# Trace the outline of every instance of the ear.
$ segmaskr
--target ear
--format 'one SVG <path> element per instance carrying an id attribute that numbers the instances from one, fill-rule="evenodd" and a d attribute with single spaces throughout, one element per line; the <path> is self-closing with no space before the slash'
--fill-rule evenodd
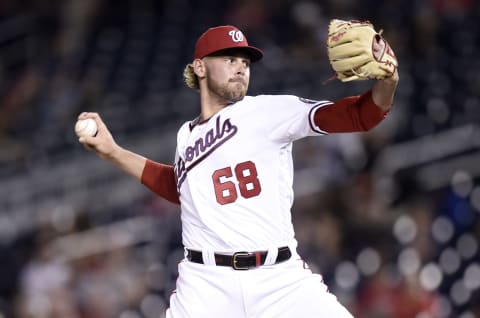
<path id="1" fill-rule="evenodd" d="M 195 59 L 192 64 L 193 66 L 193 70 L 195 74 L 196 75 L 200 78 L 205 77 L 206 71 L 205 61 L 201 59 Z"/>

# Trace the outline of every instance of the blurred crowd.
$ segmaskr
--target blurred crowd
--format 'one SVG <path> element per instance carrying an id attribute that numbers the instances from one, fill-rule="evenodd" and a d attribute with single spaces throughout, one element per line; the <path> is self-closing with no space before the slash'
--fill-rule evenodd
<path id="1" fill-rule="evenodd" d="M 480 111 L 480 3 L 474 0 L 394 0 L 380 1 L 327 0 L 238 0 L 234 1 L 76 0 L 8 0 L 0 2 L 0 318 L 145 318 L 162 317 L 175 284 L 178 263 L 183 257 L 179 209 L 104 164 L 79 146 L 72 128 L 80 111 L 99 111 L 119 143 L 143 150 L 154 160 L 173 161 L 175 131 L 183 121 L 194 118 L 198 112 L 197 96 L 182 84 L 183 65 L 191 61 L 196 38 L 211 25 L 234 24 L 244 31 L 251 43 L 265 50 L 265 60 L 252 66 L 250 94 L 285 93 L 312 99 L 334 99 L 363 92 L 370 83 L 360 82 L 345 84 L 335 81 L 324 83 L 333 75 L 325 51 L 326 29 L 330 18 L 370 20 L 389 42 L 399 59 L 400 84 L 393 109 L 385 121 L 366 134 L 343 134 L 300 140 L 294 147 L 296 201 L 292 210 L 300 252 L 313 270 L 322 274 L 331 291 L 359 318 L 480 318 L 480 151 Z"/>

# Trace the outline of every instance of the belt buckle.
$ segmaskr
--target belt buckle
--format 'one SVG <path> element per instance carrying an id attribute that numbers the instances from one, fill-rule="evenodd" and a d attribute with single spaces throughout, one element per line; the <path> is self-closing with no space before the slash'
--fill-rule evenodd
<path id="1" fill-rule="evenodd" d="M 247 252 L 237 252 L 232 255 L 232 267 L 236 270 L 247 270 L 250 268 L 247 266 L 237 266 L 237 261 L 238 263 L 237 257 L 242 256 L 248 256 L 251 254 Z"/>

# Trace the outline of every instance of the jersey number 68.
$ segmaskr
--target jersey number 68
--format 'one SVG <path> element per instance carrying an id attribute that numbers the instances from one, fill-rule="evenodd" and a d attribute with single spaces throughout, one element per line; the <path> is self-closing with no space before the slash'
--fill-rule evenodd
<path id="1" fill-rule="evenodd" d="M 216 199 L 219 204 L 223 205 L 235 202 L 238 198 L 237 185 L 241 196 L 244 198 L 251 198 L 259 195 L 261 191 L 261 186 L 259 181 L 255 164 L 251 161 L 246 161 L 236 165 L 232 171 L 232 167 L 227 167 L 214 171 L 212 178 L 214 186 Z M 233 178 L 233 172 L 235 173 L 235 177 L 237 184 L 233 181 L 229 181 Z"/>

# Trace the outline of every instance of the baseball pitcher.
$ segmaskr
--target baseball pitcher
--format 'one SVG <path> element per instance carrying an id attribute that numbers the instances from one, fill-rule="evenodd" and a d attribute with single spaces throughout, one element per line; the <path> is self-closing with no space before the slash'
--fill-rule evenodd
<path id="1" fill-rule="evenodd" d="M 198 117 L 183 124 L 178 131 L 175 159 L 172 165 L 158 163 L 122 148 L 116 143 L 99 115 L 95 113 L 81 113 L 79 119 L 94 118 L 98 127 L 97 135 L 79 138 L 80 143 L 134 177 L 157 194 L 181 206 L 182 236 L 186 256 L 179 265 L 179 276 L 166 315 L 174 318 L 210 317 L 248 318 L 327 317 L 353 317 L 328 290 L 320 275 L 312 273 L 297 252 L 297 244 L 291 220 L 293 192 L 292 142 L 307 136 L 324 136 L 331 133 L 368 131 L 383 120 L 391 107 L 398 80 L 397 61 L 391 47 L 369 22 L 331 20 L 327 46 L 329 60 L 339 80 L 344 81 L 371 79 L 375 81 L 371 89 L 358 96 L 345 97 L 335 101 L 320 100 L 314 101 L 290 95 L 246 96 L 250 78 L 250 64 L 258 61 L 264 56 L 261 50 L 248 44 L 246 37 L 238 28 L 229 25 L 210 28 L 198 38 L 192 62 L 185 67 L 184 76 L 186 85 L 199 92 L 201 109 Z"/>

